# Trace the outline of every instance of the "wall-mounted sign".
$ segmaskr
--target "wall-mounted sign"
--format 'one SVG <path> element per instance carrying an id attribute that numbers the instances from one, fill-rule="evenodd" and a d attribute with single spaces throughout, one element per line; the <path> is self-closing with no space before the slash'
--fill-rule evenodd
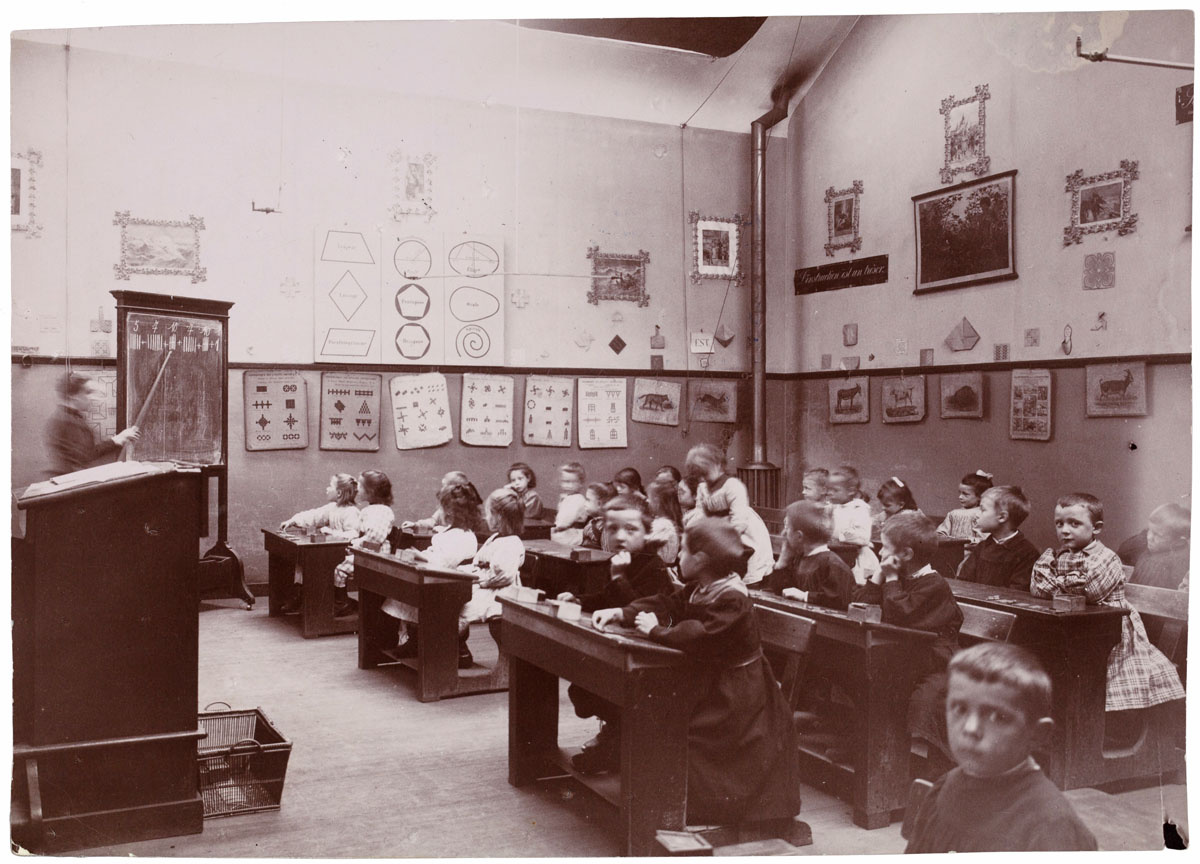
<path id="1" fill-rule="evenodd" d="M 888 255 L 879 255 L 870 257 L 800 269 L 796 270 L 794 276 L 795 295 L 801 295 L 815 293 L 842 288 L 883 283 L 888 281 Z"/>

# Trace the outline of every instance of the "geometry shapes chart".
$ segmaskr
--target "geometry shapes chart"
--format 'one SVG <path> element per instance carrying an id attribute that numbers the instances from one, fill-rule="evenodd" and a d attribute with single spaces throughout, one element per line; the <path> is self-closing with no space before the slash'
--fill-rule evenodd
<path id="1" fill-rule="evenodd" d="M 443 238 L 445 285 L 444 351 L 447 362 L 464 365 L 504 365 L 504 302 L 503 235 L 448 235 Z"/>
<path id="2" fill-rule="evenodd" d="M 455 273 L 471 278 L 477 278 L 495 274 L 500 268 L 500 256 L 494 245 L 478 240 L 468 240 L 454 245 L 447 255 L 447 262 Z"/>
<path id="3" fill-rule="evenodd" d="M 437 446 L 449 442 L 453 436 L 447 386 L 445 376 L 440 373 L 427 373 L 415 375 L 397 375 L 389 380 L 396 445 L 399 450 L 416 449 Z"/>
<path id="4" fill-rule="evenodd" d="M 460 415 L 460 435 L 462 443 L 475 446 L 505 447 L 512 442 L 514 379 L 510 376 L 485 375 L 464 373 L 462 377 L 462 395 Z"/>
<path id="5" fill-rule="evenodd" d="M 418 238 L 407 238 L 399 240 L 392 254 L 393 266 L 403 279 L 421 279 L 431 275 L 434 262 L 433 256 L 429 247 L 426 242 Z"/>
<path id="6" fill-rule="evenodd" d="M 378 234 L 356 230 L 316 228 L 314 243 L 314 358 L 316 362 L 327 361 L 379 363 L 381 358 L 380 319 L 380 266 L 377 252 Z"/>
<path id="7" fill-rule="evenodd" d="M 380 320 L 384 335 L 381 351 L 383 363 L 437 365 L 446 361 L 444 329 L 445 306 L 441 235 L 437 232 L 403 233 L 385 229 L 383 236 L 384 265 L 382 269 L 381 314 Z"/>
<path id="8" fill-rule="evenodd" d="M 682 393 L 681 383 L 655 379 L 636 378 L 634 382 L 634 389 L 632 413 L 632 421 L 637 422 L 663 425 L 678 426 Z"/>
<path id="9" fill-rule="evenodd" d="M 626 378 L 579 378 L 578 385 L 579 444 L 580 449 L 613 448 L 624 448 L 628 446 L 626 400 L 627 382 Z"/>
<path id="10" fill-rule="evenodd" d="M 378 451 L 381 434 L 381 418 L 380 411 L 382 383 L 380 374 L 340 372 L 323 372 L 321 378 L 320 450 Z"/>
<path id="11" fill-rule="evenodd" d="M 531 375 L 526 377 L 523 432 L 523 442 L 528 445 L 538 446 L 571 447 L 571 437 L 573 397 L 575 380 L 572 378 Z"/>
<path id="12" fill-rule="evenodd" d="M 289 370 L 248 371 L 243 372 L 243 407 L 246 451 L 254 451 L 308 448 L 308 421 L 307 387 L 301 372 Z"/>

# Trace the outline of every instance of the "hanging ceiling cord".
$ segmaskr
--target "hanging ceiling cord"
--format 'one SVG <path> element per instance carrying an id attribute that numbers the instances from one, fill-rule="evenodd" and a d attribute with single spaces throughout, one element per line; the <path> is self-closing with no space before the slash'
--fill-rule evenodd
<path id="1" fill-rule="evenodd" d="M 686 124 L 679 126 L 680 150 L 680 216 L 681 224 L 691 224 L 687 221 L 686 206 L 686 185 L 685 132 Z M 688 279 L 687 242 L 683 244 L 683 267 L 681 273 L 681 279 L 683 287 L 683 311 L 685 338 L 688 339 Z M 681 437 L 687 437 L 690 431 L 690 419 L 687 412 L 680 406 Z M 686 393 L 690 372 L 690 349 L 685 342 L 684 386 L 681 392 Z"/>
<path id="2" fill-rule="evenodd" d="M 70 269 L 69 250 L 71 249 L 69 235 L 70 208 L 69 203 L 64 209 L 63 229 L 65 258 L 64 277 L 64 309 L 63 326 L 66 372 L 69 377 L 72 371 L 72 353 L 70 349 L 71 329 L 69 325 L 70 317 Z M 65 64 L 64 69 L 64 154 L 69 154 L 70 124 L 70 59 L 71 55 L 70 36 L 68 31 L 67 41 L 64 45 Z M 69 175 L 70 159 L 64 156 L 64 189 L 70 190 Z"/>
<path id="3" fill-rule="evenodd" d="M 743 46 L 737 53 L 733 61 L 709 94 L 704 98 L 700 104 L 684 122 L 680 128 L 687 127 L 690 122 L 699 112 L 717 91 L 736 66 L 744 54 L 745 46 Z"/>

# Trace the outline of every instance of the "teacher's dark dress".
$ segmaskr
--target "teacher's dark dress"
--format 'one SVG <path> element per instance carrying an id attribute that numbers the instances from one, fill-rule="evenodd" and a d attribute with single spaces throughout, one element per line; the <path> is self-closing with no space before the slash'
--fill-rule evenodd
<path id="1" fill-rule="evenodd" d="M 740 578 L 732 576 L 705 587 L 694 584 L 638 600 L 623 609 L 624 622 L 631 627 L 639 610 L 655 612 L 661 624 L 649 633 L 654 641 L 686 652 L 694 662 L 694 673 L 700 678 L 690 715 L 688 739 L 687 821 L 692 824 L 727 824 L 750 819 L 790 818 L 799 812 L 798 767 L 792 717 L 767 661 L 762 656 L 753 605 Z"/>
<path id="2" fill-rule="evenodd" d="M 57 476 L 85 468 L 103 457 L 114 455 L 122 449 L 108 437 L 97 443 L 93 429 L 79 411 L 61 404 L 48 424 L 48 443 L 51 459 L 49 476 Z"/>

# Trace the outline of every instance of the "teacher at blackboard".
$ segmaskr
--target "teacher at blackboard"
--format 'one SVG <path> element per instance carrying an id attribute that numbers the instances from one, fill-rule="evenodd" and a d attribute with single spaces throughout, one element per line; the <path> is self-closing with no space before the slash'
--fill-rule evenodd
<path id="1" fill-rule="evenodd" d="M 135 440 L 141 435 L 137 426 L 131 426 L 111 437 L 96 441 L 92 428 L 87 422 L 84 415 L 91 399 L 102 397 L 102 390 L 90 376 L 76 372 L 70 372 L 57 384 L 61 404 L 47 427 L 48 445 L 51 458 L 50 477 L 80 470 L 99 460 L 109 461 L 128 441 Z"/>

